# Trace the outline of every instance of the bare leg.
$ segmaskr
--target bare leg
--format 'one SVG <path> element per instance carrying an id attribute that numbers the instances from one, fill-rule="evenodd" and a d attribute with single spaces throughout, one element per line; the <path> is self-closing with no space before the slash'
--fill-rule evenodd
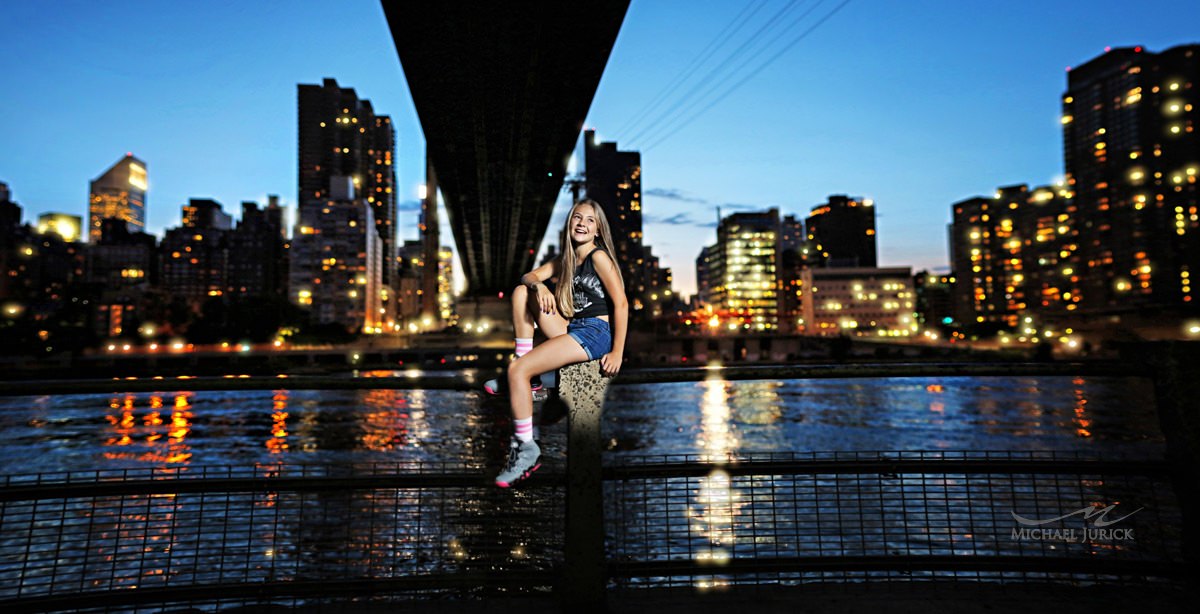
<path id="1" fill-rule="evenodd" d="M 530 292 L 523 284 L 515 288 L 512 293 L 512 308 L 515 338 L 529 338 L 534 336 L 534 325 L 535 321 L 548 340 L 566 333 L 567 321 L 557 312 L 549 314 L 543 313 L 536 302 L 536 296 Z"/>
<path id="2" fill-rule="evenodd" d="M 568 335 L 562 334 L 546 341 L 512 363 L 508 371 L 508 379 L 511 409 L 514 419 L 526 419 L 531 417 L 533 412 L 530 378 L 534 375 L 555 369 L 565 365 L 587 361 L 587 354 L 577 341 Z"/>
<path id="3" fill-rule="evenodd" d="M 523 285 L 519 285 L 512 291 L 512 309 L 515 337 L 527 339 L 532 338 L 534 334 L 534 320 L 532 312 L 530 308 L 530 295 L 528 289 Z"/>

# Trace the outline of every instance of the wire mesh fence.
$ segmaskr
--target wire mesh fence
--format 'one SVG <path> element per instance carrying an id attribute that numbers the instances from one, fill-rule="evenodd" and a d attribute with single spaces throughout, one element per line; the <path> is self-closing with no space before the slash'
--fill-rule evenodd
<path id="1" fill-rule="evenodd" d="M 613 586 L 628 588 L 689 586 L 702 589 L 747 584 L 865 581 L 1051 581 L 1112 583 L 1176 581 L 1182 561 L 1181 514 L 1165 464 L 1148 461 L 1103 461 L 1058 453 L 974 452 L 871 452 L 638 458 L 607 468 L 608 551 Z"/>
<path id="2" fill-rule="evenodd" d="M 352 600 L 542 595 L 556 589 L 564 564 L 564 475 L 541 474 L 519 489 L 496 490 L 478 469 L 443 462 L 331 466 L 192 467 L 180 470 L 122 470 L 12 476 L 0 480 L 0 609 L 155 609 L 171 605 L 302 604 Z M 613 589 L 687 588 L 845 582 L 1045 582 L 1178 585 L 1182 560 L 1181 514 L 1165 464 L 1159 461 L 1099 460 L 1058 453 L 972 452 L 879 452 L 625 457 L 604 469 L 609 587 Z"/>
<path id="3" fill-rule="evenodd" d="M 414 463 L 402 465 L 334 466 L 206 467 L 179 474 L 162 470 L 91 472 L 6 478 L 0 513 L 0 605 L 53 609 L 238 599 L 293 604 L 324 598 L 367 598 L 377 594 L 461 597 L 493 591 L 548 590 L 562 553 L 562 489 L 553 476 L 543 476 L 518 491 L 498 491 L 478 472 L 442 464 Z"/>

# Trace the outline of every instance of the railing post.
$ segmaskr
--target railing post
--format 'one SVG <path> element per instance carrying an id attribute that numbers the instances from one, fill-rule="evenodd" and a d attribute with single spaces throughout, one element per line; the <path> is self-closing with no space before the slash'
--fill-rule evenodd
<path id="1" fill-rule="evenodd" d="M 603 485 L 601 471 L 601 420 L 603 401 L 610 380 L 601 373 L 599 359 L 567 366 L 560 370 L 558 381 L 559 396 L 568 407 L 568 429 L 565 564 L 562 600 L 563 609 L 574 614 L 605 611 L 606 563 L 604 537 Z"/>
<path id="2" fill-rule="evenodd" d="M 1171 466 L 1173 486 L 1181 509 L 1182 549 L 1189 576 L 1195 579 L 1200 578 L 1200 342 L 1165 341 L 1139 344 L 1122 348 L 1123 361 L 1148 366 L 1153 374 L 1157 415 L 1166 445 L 1166 457 Z"/>

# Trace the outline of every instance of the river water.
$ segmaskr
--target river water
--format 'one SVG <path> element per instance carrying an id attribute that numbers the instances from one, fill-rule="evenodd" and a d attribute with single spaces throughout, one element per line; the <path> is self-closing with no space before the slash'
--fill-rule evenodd
<path id="1" fill-rule="evenodd" d="M 308 579 L 337 585 L 347 578 L 412 578 L 424 574 L 526 570 L 551 583 L 563 557 L 562 489 L 535 488 L 500 491 L 487 483 L 502 461 L 511 427 L 506 404 L 476 392 L 410 390 L 276 391 L 105 394 L 0 398 L 0 476 L 129 470 L 136 476 L 198 474 L 214 466 L 236 467 L 256 477 L 285 474 L 291 466 L 312 466 L 321 475 L 359 475 L 362 466 L 446 466 L 481 474 L 478 484 L 432 491 L 389 488 L 328 493 L 299 492 L 107 496 L 11 503 L 0 510 L 0 597 L 70 593 L 74 591 Z M 609 561 L 718 561 L 744 557 L 775 557 L 983 554 L 1142 558 L 1178 558 L 1178 512 L 1151 483 L 1084 476 L 854 473 L 731 477 L 718 469 L 704 477 L 662 477 L 605 484 Z M 1010 451 L 1104 458 L 1161 458 L 1164 446 L 1149 381 L 1133 378 L 1025 377 L 957 377 L 705 382 L 611 386 L 605 402 L 603 431 L 606 464 L 637 463 L 652 457 L 687 455 L 707 460 L 764 453 Z M 1138 542 L 1048 543 L 1009 537 L 1014 513 L 1051 518 L 1087 506 L 1128 503 L 1148 508 L 1126 525 L 1137 530 Z M 546 473 L 562 473 L 566 463 L 565 419 L 539 426 Z M 717 575 L 628 581 L 681 583 L 702 588 L 734 580 Z"/>
<path id="2" fill-rule="evenodd" d="M 604 435 L 611 459 L 631 455 L 900 450 L 1048 450 L 1111 457 L 1155 457 L 1162 453 L 1162 436 L 1154 413 L 1152 386 L 1136 378 L 1025 377 L 960 377 L 856 380 L 726 381 L 611 386 L 604 411 Z M 404 390 L 346 391 L 275 391 L 45 396 L 0 399 L 0 474 L 131 468 L 156 468 L 286 462 L 312 464 L 357 462 L 442 461 L 478 468 L 497 464 L 510 429 L 506 405 L 476 392 Z M 565 421 L 539 427 L 549 456 L 563 453 Z"/>

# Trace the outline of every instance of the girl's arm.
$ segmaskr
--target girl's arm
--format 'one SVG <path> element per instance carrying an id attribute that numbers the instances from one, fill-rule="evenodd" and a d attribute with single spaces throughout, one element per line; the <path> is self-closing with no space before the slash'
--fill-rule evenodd
<path id="1" fill-rule="evenodd" d="M 553 276 L 554 270 L 554 261 L 551 260 L 522 276 L 520 280 L 521 285 L 526 286 L 537 298 L 540 310 L 545 313 L 550 314 L 557 312 L 554 295 L 543 282 Z"/>
<path id="2" fill-rule="evenodd" d="M 613 346 L 612 351 L 601 358 L 601 369 L 608 376 L 616 375 L 622 366 L 624 348 L 626 339 L 628 319 L 628 303 L 623 283 L 612 258 L 606 252 L 600 251 L 593 256 L 593 260 L 597 273 L 603 284 L 607 293 L 612 299 L 613 312 L 611 316 L 613 331 Z"/>

